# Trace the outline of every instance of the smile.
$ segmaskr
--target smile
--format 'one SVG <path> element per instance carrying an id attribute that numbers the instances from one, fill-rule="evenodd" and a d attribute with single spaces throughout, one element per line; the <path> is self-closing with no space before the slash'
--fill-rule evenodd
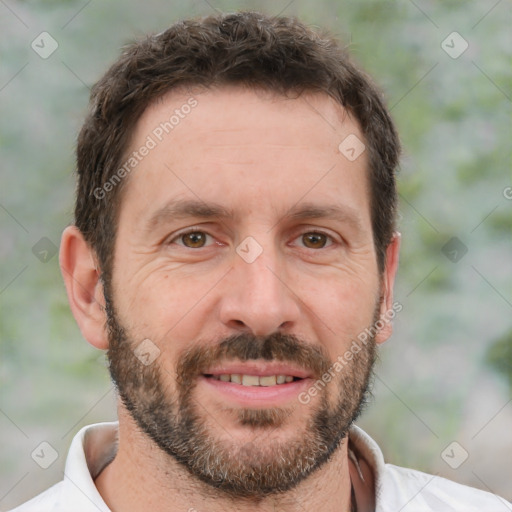
<path id="1" fill-rule="evenodd" d="M 314 376 L 311 371 L 293 364 L 282 361 L 276 361 L 255 360 L 253 361 L 226 361 L 214 366 L 204 369 L 199 381 L 215 394 L 215 397 L 243 407 L 274 407 L 285 406 L 296 400 L 299 393 L 305 390 L 312 383 Z"/>
<path id="2" fill-rule="evenodd" d="M 244 386 L 261 386 L 268 387 L 293 382 L 296 378 L 290 375 L 267 375 L 263 376 L 233 373 L 235 374 L 206 375 L 204 376 L 225 382 L 229 382 L 243 385 Z"/>

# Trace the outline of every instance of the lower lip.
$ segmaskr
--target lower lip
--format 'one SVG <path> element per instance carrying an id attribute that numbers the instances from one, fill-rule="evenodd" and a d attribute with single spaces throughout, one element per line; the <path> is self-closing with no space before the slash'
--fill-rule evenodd
<path id="1" fill-rule="evenodd" d="M 305 390 L 311 383 L 312 379 L 307 378 L 287 383 L 270 386 L 245 386 L 241 384 L 226 382 L 212 378 L 201 376 L 198 383 L 208 386 L 218 394 L 220 393 L 225 397 L 237 403 L 239 406 L 260 408 L 285 405 L 292 401 L 298 401 L 299 394 Z"/>

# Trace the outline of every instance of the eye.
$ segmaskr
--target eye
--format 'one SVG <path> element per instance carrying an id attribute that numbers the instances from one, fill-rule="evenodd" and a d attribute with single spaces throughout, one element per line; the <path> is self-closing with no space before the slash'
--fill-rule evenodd
<path id="1" fill-rule="evenodd" d="M 204 247 L 207 245 L 208 238 L 211 238 L 211 236 L 204 232 L 200 231 L 191 231 L 182 233 L 170 241 L 170 243 L 178 243 L 178 245 L 182 245 L 188 248 L 196 249 Z"/>
<path id="2" fill-rule="evenodd" d="M 302 243 L 306 248 L 313 249 L 321 249 L 330 246 L 333 242 L 332 237 L 322 232 L 309 232 L 301 234 L 300 238 Z"/>

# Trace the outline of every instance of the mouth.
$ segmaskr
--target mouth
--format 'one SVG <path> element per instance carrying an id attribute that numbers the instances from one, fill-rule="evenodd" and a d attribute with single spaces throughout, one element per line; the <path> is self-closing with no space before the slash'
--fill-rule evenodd
<path id="1" fill-rule="evenodd" d="M 207 370 L 202 374 L 200 380 L 214 392 L 217 399 L 221 396 L 225 400 L 235 403 L 239 406 L 248 407 L 269 407 L 282 406 L 297 398 L 298 394 L 312 382 L 313 375 L 306 370 L 282 363 L 253 362 L 249 363 L 225 364 Z"/>
<path id="2" fill-rule="evenodd" d="M 299 380 L 313 377 L 312 373 L 304 369 L 282 362 L 254 361 L 249 362 L 226 363 L 210 368 L 202 374 L 204 377 L 222 381 L 223 382 L 230 382 L 247 386 L 270 386 L 281 385 Z"/>
<path id="3" fill-rule="evenodd" d="M 270 375 L 264 376 L 234 373 L 232 374 L 222 374 L 218 375 L 208 374 L 203 375 L 207 378 L 210 378 L 224 382 L 229 382 L 243 385 L 244 386 L 260 386 L 267 387 L 280 385 L 298 380 L 302 380 L 298 377 L 295 377 L 291 375 Z"/>

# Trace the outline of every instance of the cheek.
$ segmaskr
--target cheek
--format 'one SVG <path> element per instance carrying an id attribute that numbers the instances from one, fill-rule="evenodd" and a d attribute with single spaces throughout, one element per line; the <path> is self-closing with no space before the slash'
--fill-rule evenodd
<path id="1" fill-rule="evenodd" d="M 115 303 L 119 313 L 134 334 L 152 339 L 165 341 L 174 337 L 179 333 L 183 338 L 189 330 L 198 325 L 197 315 L 201 308 L 201 303 L 209 286 L 203 280 L 191 277 L 183 279 L 165 272 L 152 269 L 143 275 L 140 272 L 136 279 L 127 280 L 116 289 Z"/>
<path id="2" fill-rule="evenodd" d="M 378 286 L 376 282 L 367 282 L 363 283 L 359 280 L 341 279 L 329 279 L 322 283 L 311 283 L 307 286 L 302 286 L 299 296 L 303 302 L 306 314 L 311 317 L 313 328 L 319 340 L 325 340 L 329 352 L 335 357 L 361 332 L 371 324 L 378 298 Z"/>

